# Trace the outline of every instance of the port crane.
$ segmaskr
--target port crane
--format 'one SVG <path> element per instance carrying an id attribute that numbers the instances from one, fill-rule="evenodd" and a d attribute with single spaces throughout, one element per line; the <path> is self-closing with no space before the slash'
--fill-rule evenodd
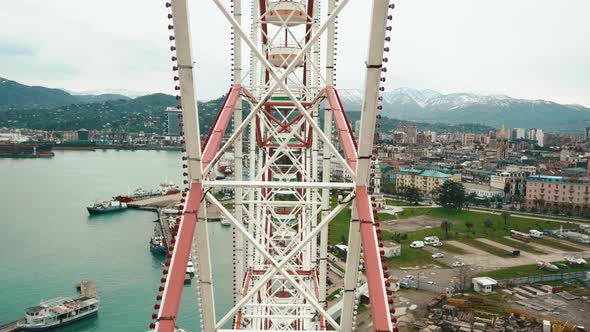
<path id="1" fill-rule="evenodd" d="M 350 0 L 211 0 L 222 14 L 231 29 L 231 86 L 209 132 L 201 142 L 195 84 L 200 79 L 194 73 L 188 0 L 170 0 L 164 4 L 169 10 L 168 15 L 176 97 L 182 112 L 183 174 L 185 178 L 178 223 L 162 275 L 150 328 L 158 332 L 174 332 L 189 253 L 195 258 L 201 330 L 207 332 L 240 330 L 355 331 L 362 271 L 364 271 L 370 302 L 373 331 L 397 331 L 387 267 L 383 264 L 381 236 L 370 184 L 374 175 L 376 125 L 385 78 L 388 46 L 392 5 L 388 0 L 371 0 L 362 2 L 371 7 L 369 25 L 360 133 L 357 141 L 336 88 L 338 17 Z M 207 224 L 207 203 L 215 206 L 231 224 L 233 235 L 233 306 L 226 312 L 216 312 L 214 289 L 230 285 L 216 285 L 212 277 L 210 241 Z M 339 322 L 330 315 L 327 294 L 329 224 L 348 207 L 351 211 L 347 256 Z M 234 180 L 216 180 L 213 171 L 225 152 L 233 152 L 235 160 Z M 234 211 L 229 211 L 211 194 L 220 187 L 233 188 L 235 194 Z M 199 1 L 194 1 L 191 8 L 198 10 Z M 244 63 L 243 56 L 249 54 L 249 63 Z M 341 200 L 331 200 L 340 192 Z M 233 122 L 233 133 L 226 130 Z"/>

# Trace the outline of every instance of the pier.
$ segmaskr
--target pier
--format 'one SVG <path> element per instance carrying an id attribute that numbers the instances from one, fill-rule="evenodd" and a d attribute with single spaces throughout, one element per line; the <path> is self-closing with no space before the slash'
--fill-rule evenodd
<path id="1" fill-rule="evenodd" d="M 181 193 L 178 194 L 161 196 L 149 198 L 141 200 L 138 200 L 127 203 L 128 208 L 133 208 L 147 210 L 151 210 L 153 211 L 171 206 L 180 201 L 181 197 Z"/>
<path id="2" fill-rule="evenodd" d="M 24 320 L 24 316 L 22 319 L 12 321 L 0 324 L 0 332 L 16 332 L 21 331 L 21 329 L 18 325 L 18 322 L 22 320 Z"/>
<path id="3" fill-rule="evenodd" d="M 96 282 L 92 281 L 82 281 L 78 283 L 76 287 L 82 297 L 96 298 L 97 296 Z"/>

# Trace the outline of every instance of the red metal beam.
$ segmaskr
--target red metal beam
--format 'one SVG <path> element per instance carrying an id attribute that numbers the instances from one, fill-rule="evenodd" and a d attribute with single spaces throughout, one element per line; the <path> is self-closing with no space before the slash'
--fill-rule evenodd
<path id="1" fill-rule="evenodd" d="M 356 170 L 357 158 L 357 144 L 345 113 L 339 100 L 336 90 L 331 87 L 326 87 L 326 92 L 330 106 L 332 110 L 335 124 L 341 141 L 346 161 L 353 170 Z"/>
<path id="2" fill-rule="evenodd" d="M 173 332 L 174 330 L 184 284 L 184 280 L 195 228 L 202 195 L 202 183 L 192 183 L 187 196 L 187 201 L 183 216 L 180 225 L 173 253 L 171 259 L 170 269 L 166 277 L 166 282 L 161 306 L 158 315 L 158 323 L 156 327 L 156 332 Z"/>
<path id="3" fill-rule="evenodd" d="M 233 87 L 229 92 L 223 105 L 219 112 L 204 146 L 202 150 L 202 168 L 206 169 L 209 164 L 215 156 L 218 151 L 223 140 L 224 134 L 233 115 L 234 108 L 237 102 L 240 97 L 240 93 L 242 89 L 239 84 Z"/>
<path id="4" fill-rule="evenodd" d="M 373 321 L 373 331 L 385 331 L 389 332 L 390 323 L 389 322 L 389 314 L 387 298 L 385 286 L 383 280 L 383 272 L 373 218 L 372 210 L 370 201 L 366 186 L 356 186 L 356 201 L 361 231 L 361 236 L 364 252 L 364 256 L 370 301 L 371 312 Z"/>
<path id="5" fill-rule="evenodd" d="M 265 106 L 278 107 L 296 107 L 294 103 L 291 101 L 269 101 L 264 104 Z M 299 102 L 306 108 L 308 108 L 313 104 L 310 102 L 301 101 L 303 102 Z"/>

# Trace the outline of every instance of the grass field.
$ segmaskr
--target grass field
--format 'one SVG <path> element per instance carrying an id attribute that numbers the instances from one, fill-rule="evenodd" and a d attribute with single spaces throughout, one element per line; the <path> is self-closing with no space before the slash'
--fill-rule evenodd
<path id="1" fill-rule="evenodd" d="M 399 219 L 406 219 L 412 217 L 423 215 L 429 215 L 432 211 L 434 209 L 426 208 L 407 208 L 402 211 L 396 215 L 398 220 Z"/>
<path id="2" fill-rule="evenodd" d="M 445 242 L 443 246 L 443 247 L 440 248 L 444 251 L 455 254 L 465 254 L 468 252 L 464 250 L 464 249 Z"/>
<path id="3" fill-rule="evenodd" d="M 343 243 L 346 244 L 348 240 L 349 230 L 349 226 L 351 218 L 351 212 L 350 205 L 343 209 L 330 223 L 329 242 L 331 245 Z M 394 215 L 386 213 L 378 213 L 379 221 L 386 221 L 390 220 L 395 219 Z M 384 232 L 383 236 L 385 240 L 391 239 L 391 234 Z M 332 202 L 332 207 L 335 207 L 337 204 L 336 197 L 333 197 Z"/>
<path id="4" fill-rule="evenodd" d="M 453 223 L 448 238 L 442 228 L 433 228 L 420 230 L 408 233 L 408 240 L 410 241 L 422 239 L 426 236 L 435 235 L 442 239 L 451 239 L 458 240 L 480 238 L 478 237 L 491 238 L 508 236 L 511 229 L 524 232 L 528 232 L 531 229 L 558 229 L 562 224 L 564 228 L 575 227 L 577 225 L 570 223 L 564 224 L 553 221 L 549 221 L 517 217 L 510 217 L 505 224 L 501 216 L 496 215 L 470 211 L 454 211 L 442 208 L 433 208 L 417 209 L 408 208 L 398 215 L 398 218 L 403 219 L 420 215 L 426 215 L 437 218 L 449 220 Z M 490 226 L 486 226 L 485 221 L 489 219 L 491 222 Z M 473 226 L 469 229 L 466 222 L 471 222 Z"/>
<path id="5" fill-rule="evenodd" d="M 560 273 L 577 272 L 590 271 L 590 267 L 570 267 L 566 269 L 561 269 L 558 271 L 549 271 L 539 268 L 535 263 L 530 265 L 524 265 L 501 269 L 495 271 L 487 272 L 480 274 L 480 276 L 487 276 L 497 280 L 531 276 L 546 275 Z M 563 261 L 558 263 L 564 263 Z"/>
<path id="6" fill-rule="evenodd" d="M 509 255 L 507 250 L 502 249 L 474 239 L 464 239 L 460 241 L 473 247 L 489 253 L 496 256 L 507 258 L 513 258 L 514 256 Z"/>
<path id="7" fill-rule="evenodd" d="M 393 269 L 397 269 L 405 267 L 413 267 L 419 265 L 427 265 L 431 264 L 447 268 L 446 266 L 431 257 L 432 253 L 422 249 L 418 249 L 410 248 L 408 244 L 402 244 L 401 249 L 402 256 L 398 257 L 389 258 L 386 263 L 388 267 Z"/>
<path id="8" fill-rule="evenodd" d="M 510 247 L 531 253 L 538 254 L 546 254 L 546 252 L 542 251 L 531 246 L 523 242 L 516 240 L 514 240 L 499 236 L 494 237 L 489 239 L 502 244 L 503 244 Z"/>
<path id="9" fill-rule="evenodd" d="M 536 243 L 549 247 L 560 250 L 574 252 L 579 252 L 584 250 L 556 241 L 552 241 L 551 239 L 541 238 L 543 239 L 533 239 L 533 242 Z"/>
<path id="10" fill-rule="evenodd" d="M 405 201 L 398 200 L 392 199 L 386 199 L 386 205 L 393 206 L 408 206 L 412 205 L 412 203 Z"/>

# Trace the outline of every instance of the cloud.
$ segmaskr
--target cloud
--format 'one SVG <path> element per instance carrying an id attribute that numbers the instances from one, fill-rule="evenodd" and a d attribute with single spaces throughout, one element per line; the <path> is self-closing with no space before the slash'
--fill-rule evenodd
<path id="1" fill-rule="evenodd" d="M 492 2 L 485 0 L 413 0 L 397 1 L 393 16 L 387 80 L 387 89 L 401 87 L 430 88 L 444 92 L 472 92 L 488 94 L 505 94 L 522 98 L 555 100 L 559 102 L 590 105 L 590 27 L 587 23 L 586 13 L 590 12 L 590 2 L 583 0 L 556 1 L 546 0 L 500 0 Z M 128 0 L 79 1 L 73 0 L 19 0 L 1 6 L 0 19 L 9 28 L 0 30 L 0 74 L 23 83 L 66 88 L 74 91 L 110 88 L 173 93 L 173 86 L 168 36 L 167 10 L 162 1 Z M 215 98 L 226 92 L 230 83 L 230 31 L 228 23 L 211 1 L 189 1 L 198 98 L 203 99 Z M 337 76 L 339 88 L 361 89 L 363 84 L 370 4 L 366 1 L 352 1 L 339 17 Z M 244 26 L 249 25 L 247 13 L 243 16 Z M 244 1 L 243 8 L 248 12 L 250 6 Z"/>

